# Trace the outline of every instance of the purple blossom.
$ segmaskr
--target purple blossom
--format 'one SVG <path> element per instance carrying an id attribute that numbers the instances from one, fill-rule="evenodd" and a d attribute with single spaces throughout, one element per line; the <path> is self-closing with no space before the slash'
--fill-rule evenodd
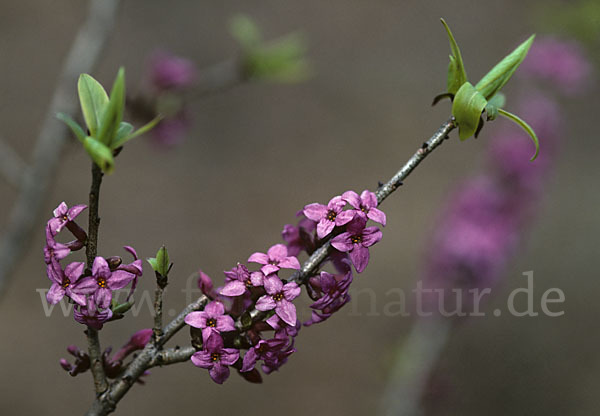
<path id="1" fill-rule="evenodd" d="M 275 332 L 276 335 L 282 333 L 287 336 L 296 337 L 301 327 L 300 323 L 298 320 L 295 326 L 291 326 L 287 324 L 276 314 L 269 318 L 265 321 Z"/>
<path id="2" fill-rule="evenodd" d="M 121 361 L 133 352 L 143 349 L 150 340 L 153 334 L 153 330 L 149 328 L 145 329 L 142 329 L 133 334 L 127 343 L 118 351 L 115 354 L 112 358 L 112 361 Z"/>
<path id="3" fill-rule="evenodd" d="M 196 76 L 196 70 L 195 66 L 190 60 L 170 54 L 164 51 L 158 51 L 152 56 L 150 66 L 150 75 L 152 83 L 158 90 L 164 90 L 182 88 L 186 87 L 193 83 Z"/>
<path id="4" fill-rule="evenodd" d="M 186 112 L 183 109 L 176 114 L 160 121 L 152 130 L 152 134 L 156 143 L 161 146 L 168 147 L 172 147 L 182 142 L 190 128 L 191 123 Z"/>
<path id="5" fill-rule="evenodd" d="M 44 248 L 44 259 L 46 264 L 50 264 L 53 260 L 51 259 L 60 260 L 64 258 L 70 254 L 71 250 L 69 246 L 61 243 L 56 242 L 52 233 L 49 224 L 46 227 L 46 244 Z"/>
<path id="6" fill-rule="evenodd" d="M 317 222 L 317 236 L 321 239 L 331 233 L 335 226 L 341 226 L 350 222 L 354 216 L 354 211 L 342 211 L 346 204 L 346 203 L 341 196 L 336 196 L 330 200 L 327 206 L 316 203 L 310 204 L 305 206 L 303 212 L 306 217 L 311 220 Z"/>
<path id="7" fill-rule="evenodd" d="M 185 318 L 185 322 L 189 325 L 193 327 L 202 329 L 203 342 L 207 342 L 208 338 L 213 332 L 217 332 L 217 333 L 235 330 L 234 322 L 232 317 L 225 314 L 225 306 L 219 301 L 209 302 L 203 311 L 197 311 L 189 313 Z"/>
<path id="8" fill-rule="evenodd" d="M 103 257 L 96 257 L 92 266 L 92 276 L 85 277 L 80 284 L 87 290 L 93 288 L 94 290 L 94 301 L 102 308 L 109 308 L 112 297 L 112 291 L 123 288 L 136 278 L 136 274 L 130 272 L 125 270 L 119 270 L 111 271 L 107 262 Z"/>
<path id="9" fill-rule="evenodd" d="M 223 340 L 220 335 L 216 333 L 212 333 L 204 344 L 204 349 L 193 354 L 191 358 L 193 364 L 198 367 L 208 369 L 210 377 L 217 383 L 221 384 L 229 377 L 230 373 L 228 366 L 233 365 L 239 358 L 239 350 L 231 348 L 224 348 Z"/>
<path id="10" fill-rule="evenodd" d="M 327 319 L 334 313 L 350 301 L 350 296 L 348 292 L 349 287 L 353 279 L 351 269 L 347 273 L 343 274 L 335 275 L 322 271 L 319 278 L 310 278 L 310 286 L 318 293 L 318 299 L 309 307 L 314 309 L 311 319 L 303 324 L 309 326 L 315 323 L 321 322 Z"/>
<path id="11" fill-rule="evenodd" d="M 289 340 L 286 335 L 280 335 L 268 340 L 261 340 L 248 351 L 243 358 L 243 364 L 240 372 L 247 372 L 253 370 L 258 360 L 263 360 L 272 364 L 274 364 L 279 354 L 287 349 Z"/>
<path id="12" fill-rule="evenodd" d="M 52 234 L 55 235 L 61 231 L 68 223 L 73 221 L 81 212 L 88 207 L 85 205 L 76 205 L 70 208 L 69 209 L 65 202 L 61 202 L 57 208 L 53 211 L 54 217 L 48 221 L 48 226 Z"/>
<path id="13" fill-rule="evenodd" d="M 300 295 L 302 289 L 294 282 L 290 282 L 284 285 L 280 279 L 274 275 L 270 275 L 265 278 L 264 285 L 267 294 L 258 299 L 256 305 L 256 309 L 262 311 L 267 311 L 275 309 L 276 314 L 287 324 L 291 326 L 295 326 L 297 320 L 295 307 L 291 301 Z"/>
<path id="14" fill-rule="evenodd" d="M 347 231 L 333 238 L 330 244 L 339 251 L 349 253 L 350 258 L 358 273 L 361 273 L 366 267 L 369 260 L 369 247 L 381 240 L 382 234 L 378 227 L 374 226 L 365 228 L 366 222 L 364 218 L 357 217 L 346 226 Z"/>
<path id="15" fill-rule="evenodd" d="M 217 296 L 214 290 L 214 285 L 211 278 L 201 270 L 197 273 L 199 274 L 198 279 L 198 286 L 202 293 L 212 299 Z"/>
<path id="16" fill-rule="evenodd" d="M 252 287 L 258 287 L 263 285 L 263 281 L 264 275 L 260 272 L 254 272 L 250 273 L 246 266 L 238 263 L 238 265 L 229 271 L 224 272 L 226 279 L 226 283 L 219 293 L 225 296 L 239 296 L 245 294 L 250 294 L 249 289 Z"/>
<path id="17" fill-rule="evenodd" d="M 292 256 L 297 256 L 300 252 L 304 250 L 310 253 L 310 252 L 314 251 L 315 243 L 312 234 L 316 227 L 316 222 L 315 222 L 305 217 L 304 216 L 301 210 L 297 215 L 303 216 L 299 221 L 297 226 L 286 224 L 283 229 L 282 234 L 282 238 L 287 244 L 288 254 Z"/>
<path id="18" fill-rule="evenodd" d="M 139 277 L 143 275 L 143 271 L 142 262 L 138 257 L 136 250 L 130 246 L 124 246 L 123 248 L 133 256 L 134 260 L 132 263 L 126 264 L 120 264 L 113 273 L 118 272 L 125 272 L 130 273 L 133 277 L 133 282 L 129 293 L 127 297 L 127 302 L 131 298 L 136 288 Z"/>
<path id="19" fill-rule="evenodd" d="M 78 322 L 86 325 L 94 329 L 98 330 L 102 329 L 104 323 L 110 319 L 113 315 L 111 309 L 106 309 L 102 311 L 98 310 L 93 296 L 87 296 L 87 306 L 79 306 L 74 308 L 74 319 Z"/>
<path id="20" fill-rule="evenodd" d="M 386 215 L 380 210 L 376 208 L 378 204 L 376 194 L 365 189 L 360 196 L 355 192 L 350 190 L 342 194 L 342 199 L 349 203 L 354 209 L 355 214 L 372 220 L 386 226 Z"/>
<path id="21" fill-rule="evenodd" d="M 580 46 L 577 42 L 548 37 L 539 39 L 532 45 L 527 57 L 521 66 L 520 73 L 548 81 L 559 88 L 565 93 L 570 94 L 581 92 L 584 87 L 590 83 L 592 69 L 591 65 Z"/>
<path id="22" fill-rule="evenodd" d="M 92 293 L 93 289 L 91 290 L 86 286 L 81 284 L 83 280 L 79 281 L 84 269 L 84 263 L 76 262 L 67 265 L 64 272 L 57 260 L 53 260 L 47 267 L 47 274 L 52 283 L 51 287 L 46 295 L 47 301 L 51 304 L 56 304 L 66 295 L 80 305 L 86 306 L 86 294 Z"/>
<path id="23" fill-rule="evenodd" d="M 261 270 L 265 276 L 277 272 L 282 268 L 300 270 L 300 264 L 298 260 L 295 256 L 288 256 L 288 250 L 286 246 L 282 244 L 277 244 L 268 249 L 267 254 L 258 252 L 251 255 L 247 261 L 262 264 Z"/>

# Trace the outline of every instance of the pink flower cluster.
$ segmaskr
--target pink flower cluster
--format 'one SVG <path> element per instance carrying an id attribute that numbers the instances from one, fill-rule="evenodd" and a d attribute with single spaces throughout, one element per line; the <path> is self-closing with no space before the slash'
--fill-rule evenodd
<path id="1" fill-rule="evenodd" d="M 350 191 L 335 197 L 326 205 L 310 204 L 298 213 L 299 221 L 297 226 L 286 224 L 281 234 L 286 244 L 277 244 L 268 249 L 266 253 L 257 252 L 248 257 L 248 263 L 257 264 L 253 268 L 240 264 L 225 273 L 225 283 L 223 287 L 215 289 L 212 280 L 201 271 L 198 286 L 211 300 L 204 310 L 188 314 L 185 320 L 197 333 L 196 351 L 191 358 L 194 365 L 209 370 L 209 374 L 214 381 L 221 384 L 230 376 L 230 367 L 234 367 L 242 377 L 251 382 L 260 382 L 261 377 L 255 365 L 261 360 L 263 373 L 268 374 L 280 368 L 295 351 L 294 341 L 301 327 L 293 301 L 301 295 L 301 285 L 305 286 L 308 294 L 313 301 L 311 305 L 312 317 L 303 325 L 308 326 L 326 320 L 350 300 L 348 289 L 353 279 L 352 264 L 359 273 L 365 270 L 369 260 L 369 248 L 381 239 L 382 233 L 377 226 L 367 227 L 367 221 L 372 220 L 385 226 L 386 215 L 377 208 L 377 199 L 374 193 L 365 190 L 360 196 L 355 191 Z M 301 281 L 297 279 L 301 266 L 297 257 L 303 250 L 309 255 L 330 239 L 332 251 L 328 258 L 336 270 L 337 275 L 324 271 Z M 287 280 L 280 275 L 285 269 L 296 273 Z M 239 350 L 248 350 L 242 358 Z M 272 331 L 273 335 L 265 337 L 264 333 Z"/>
<path id="2" fill-rule="evenodd" d="M 54 211 L 54 217 L 49 220 L 46 227 L 46 245 L 44 249 L 44 257 L 47 267 L 47 275 L 52 284 L 46 296 L 47 300 L 50 304 L 56 304 L 65 296 L 75 303 L 74 316 L 76 321 L 96 329 L 102 329 L 103 323 L 112 318 L 111 301 L 115 290 L 121 289 L 132 283 L 128 299 L 132 294 L 138 279 L 142 274 L 142 264 L 133 248 L 126 245 L 125 250 L 132 254 L 134 261 L 129 264 L 122 264 L 121 257 L 111 257 L 107 259 L 100 257 L 96 257 L 90 270 L 86 270 L 84 262 L 72 262 L 63 268 L 60 261 L 68 256 L 71 252 L 83 248 L 87 241 L 87 234 L 75 221 L 76 217 L 88 207 L 84 205 L 77 205 L 70 208 L 63 201 Z M 65 244 L 57 242 L 55 238 L 66 227 L 77 239 Z"/>

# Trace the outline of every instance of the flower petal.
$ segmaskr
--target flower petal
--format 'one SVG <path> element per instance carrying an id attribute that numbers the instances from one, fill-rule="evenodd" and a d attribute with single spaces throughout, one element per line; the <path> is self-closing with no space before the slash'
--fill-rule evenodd
<path id="1" fill-rule="evenodd" d="M 50 288 L 46 295 L 46 300 L 47 298 L 48 303 L 53 305 L 57 303 L 64 297 L 65 293 L 65 289 L 60 285 L 56 283 L 53 283 Z"/>
<path id="2" fill-rule="evenodd" d="M 275 265 L 269 264 L 267 264 L 261 267 L 261 272 L 265 275 L 269 275 L 275 273 L 280 270 L 280 267 Z"/>
<path id="3" fill-rule="evenodd" d="M 109 277 L 111 273 L 107 262 L 103 257 L 98 256 L 94 260 L 92 267 L 92 272 L 93 276 L 99 276 L 107 278 Z"/>
<path id="4" fill-rule="evenodd" d="M 298 260 L 295 256 L 288 256 L 279 262 L 279 267 L 282 268 L 300 270 L 301 266 Z"/>
<path id="5" fill-rule="evenodd" d="M 63 216 L 67 213 L 68 209 L 68 208 L 67 204 L 64 201 L 59 204 L 59 205 L 53 212 L 53 213 L 55 217 L 59 217 Z"/>
<path id="6" fill-rule="evenodd" d="M 343 199 L 356 209 L 360 209 L 361 201 L 358 195 L 355 191 L 350 190 L 345 192 L 342 195 L 342 199 Z"/>
<path id="7" fill-rule="evenodd" d="M 321 220 L 320 220 L 317 225 L 317 236 L 321 239 L 328 235 L 332 231 L 335 226 L 335 222 L 329 220 L 325 218 Z"/>
<path id="8" fill-rule="evenodd" d="M 346 224 L 353 220 L 356 214 L 356 210 L 347 210 L 341 212 L 336 216 L 335 223 L 336 226 L 341 226 Z"/>
<path id="9" fill-rule="evenodd" d="M 73 221 L 81 212 L 87 208 L 87 206 L 82 204 L 83 205 L 76 205 L 72 207 L 68 210 L 66 214 L 70 221 Z"/>
<path id="10" fill-rule="evenodd" d="M 294 304 L 284 299 L 277 303 L 275 310 L 277 315 L 286 323 L 291 326 L 295 326 L 297 320 L 296 313 L 296 309 Z"/>
<path id="11" fill-rule="evenodd" d="M 356 245 L 354 249 L 349 253 L 351 260 L 355 267 L 357 272 L 360 273 L 365 269 L 368 263 L 369 259 L 369 249 L 360 245 Z"/>
<path id="12" fill-rule="evenodd" d="M 269 257 L 270 260 L 274 260 L 279 261 L 287 257 L 288 253 L 287 248 L 285 245 L 281 244 L 276 244 L 269 248 L 267 253 Z"/>
<path id="13" fill-rule="evenodd" d="M 362 246 L 369 247 L 381 240 L 382 236 L 382 232 L 380 231 L 378 227 L 372 226 L 374 227 L 368 227 L 363 231 L 362 236 Z"/>
<path id="14" fill-rule="evenodd" d="M 225 311 L 225 308 L 222 302 L 217 301 L 213 301 L 209 303 L 205 307 L 204 311 L 208 316 L 209 317 L 214 318 L 223 315 Z"/>
<path id="15" fill-rule="evenodd" d="M 213 362 L 211 358 L 211 353 L 210 353 L 206 351 L 198 351 L 192 355 L 191 360 L 194 365 L 198 367 L 207 369 L 212 367 L 213 366 Z"/>
<path id="16" fill-rule="evenodd" d="M 305 206 L 303 212 L 305 216 L 311 220 L 316 221 L 320 221 L 324 217 L 325 217 L 328 211 L 328 207 L 318 203 L 313 203 Z"/>
<path id="17" fill-rule="evenodd" d="M 345 207 L 346 203 L 347 202 L 343 200 L 341 196 L 336 196 L 329 201 L 328 206 L 327 206 L 329 210 L 333 210 L 334 212 L 338 213 Z"/>
<path id="18" fill-rule="evenodd" d="M 200 312 L 196 311 L 194 311 L 189 313 L 189 314 L 185 316 L 184 320 L 186 324 L 196 328 L 204 328 L 206 325 L 206 318 L 205 314 L 201 311 Z"/>
<path id="19" fill-rule="evenodd" d="M 276 303 L 270 295 L 265 295 L 258 299 L 256 303 L 255 308 L 260 311 L 267 311 L 275 309 L 276 305 Z"/>
<path id="20" fill-rule="evenodd" d="M 108 287 L 112 290 L 116 290 L 121 289 L 128 285 L 128 284 L 137 276 L 133 274 L 122 270 L 115 270 L 107 280 Z"/>
<path id="21" fill-rule="evenodd" d="M 84 263 L 80 262 L 73 262 L 66 266 L 64 272 L 71 282 L 74 283 L 79 279 L 83 272 L 85 266 Z"/>
<path id="22" fill-rule="evenodd" d="M 386 224 L 386 217 L 385 213 L 380 210 L 376 208 L 370 208 L 370 209 L 367 215 L 368 218 L 383 225 L 384 227 Z"/>
<path id="23" fill-rule="evenodd" d="M 248 262 L 252 262 L 261 264 L 265 265 L 269 263 L 269 259 L 268 255 L 264 253 L 256 252 L 257 253 L 253 253 L 248 259 Z"/>
<path id="24" fill-rule="evenodd" d="M 354 246 L 351 240 L 351 235 L 349 232 L 345 232 L 335 237 L 331 241 L 331 245 L 336 249 L 342 252 L 348 252 L 352 250 Z"/>
<path id="25" fill-rule="evenodd" d="M 234 280 L 229 282 L 220 290 L 220 294 L 226 296 L 237 296 L 241 295 L 246 292 L 246 286 L 242 281 Z"/>
<path id="26" fill-rule="evenodd" d="M 258 356 L 254 348 L 252 348 L 244 355 L 243 359 L 243 363 L 242 367 L 240 371 L 243 372 L 252 371 L 250 370 L 254 369 L 256 363 L 258 359 Z"/>
<path id="27" fill-rule="evenodd" d="M 212 379 L 218 384 L 222 384 L 229 376 L 230 375 L 230 371 L 228 367 L 217 363 L 213 367 L 209 369 L 209 374 Z"/>
<path id="28" fill-rule="evenodd" d="M 378 206 L 376 194 L 372 192 L 367 190 L 364 190 L 361 194 L 360 198 L 363 206 L 369 209 L 376 207 Z"/>
<path id="29" fill-rule="evenodd" d="M 300 295 L 301 291 L 301 288 L 294 282 L 289 282 L 283 286 L 283 293 L 286 300 L 290 301 L 296 298 Z"/>
<path id="30" fill-rule="evenodd" d="M 221 315 L 217 320 L 217 322 L 216 329 L 221 332 L 233 331 L 235 328 L 234 321 L 232 317 L 228 315 Z"/>
<path id="31" fill-rule="evenodd" d="M 221 352 L 221 358 L 220 360 L 222 364 L 229 365 L 233 365 L 239 358 L 239 350 L 231 348 L 224 348 Z"/>
<path id="32" fill-rule="evenodd" d="M 283 284 L 279 277 L 275 275 L 270 275 L 265 277 L 264 282 L 264 286 L 266 291 L 269 295 L 273 295 L 280 292 L 283 288 Z"/>

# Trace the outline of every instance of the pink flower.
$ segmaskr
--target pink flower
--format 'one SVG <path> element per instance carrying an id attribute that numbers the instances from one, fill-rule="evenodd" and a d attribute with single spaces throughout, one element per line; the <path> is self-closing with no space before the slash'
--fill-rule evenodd
<path id="1" fill-rule="evenodd" d="M 55 235 L 61 231 L 68 223 L 73 221 L 81 212 L 88 207 L 85 205 L 78 205 L 68 208 L 65 202 L 61 202 L 57 208 L 53 211 L 54 217 L 48 221 L 48 225 L 52 234 Z"/>
<path id="2" fill-rule="evenodd" d="M 81 282 L 81 286 L 88 290 L 93 290 L 94 301 L 102 308 L 109 308 L 112 298 L 112 291 L 124 288 L 126 286 L 136 278 L 136 274 L 123 270 L 119 270 L 111 271 L 107 262 L 103 257 L 96 257 L 92 266 L 92 276 L 85 277 Z"/>
<path id="3" fill-rule="evenodd" d="M 94 292 L 82 284 L 83 280 L 79 281 L 84 269 L 84 263 L 76 262 L 67 265 L 64 271 L 55 258 L 47 267 L 47 274 L 52 283 L 51 287 L 46 296 L 47 300 L 50 304 L 56 304 L 66 295 L 80 305 L 86 306 L 86 299 L 85 295 Z"/>
<path id="4" fill-rule="evenodd" d="M 306 217 L 313 221 L 317 222 L 317 236 L 322 239 L 333 231 L 334 227 L 344 225 L 351 221 L 354 216 L 354 211 L 342 211 L 346 204 L 346 203 L 341 196 L 336 196 L 330 200 L 327 206 L 316 203 L 306 205 L 303 212 Z"/>
<path id="5" fill-rule="evenodd" d="M 276 244 L 268 250 L 267 254 L 258 252 L 251 255 L 247 261 L 262 264 L 261 270 L 265 276 L 276 272 L 283 268 L 299 270 L 300 268 L 300 264 L 298 260 L 295 256 L 288 256 L 288 250 L 286 246 L 282 244 Z"/>
<path id="6" fill-rule="evenodd" d="M 212 333 L 204 344 L 204 349 L 193 354 L 190 360 L 198 367 L 208 369 L 210 377 L 217 383 L 221 384 L 229 377 L 230 373 L 228 366 L 233 365 L 239 358 L 239 350 L 231 348 L 224 348 L 223 340 L 220 335 L 216 333 Z"/>
<path id="7" fill-rule="evenodd" d="M 353 265 L 355 266 L 357 272 L 361 273 L 366 267 L 370 257 L 368 248 L 382 239 L 382 234 L 378 227 L 365 227 L 366 222 L 364 218 L 356 217 L 347 227 L 347 231 L 333 238 L 330 245 L 342 252 L 348 252 Z"/>
<path id="8" fill-rule="evenodd" d="M 275 275 L 270 275 L 265 278 L 264 285 L 267 294 L 258 299 L 256 303 L 256 309 L 260 311 L 268 311 L 274 309 L 277 315 L 287 324 L 291 326 L 295 326 L 297 321 L 296 312 L 296 308 L 291 301 L 300 295 L 301 289 L 295 282 L 291 282 L 284 285 L 282 281 Z"/>
<path id="9" fill-rule="evenodd" d="M 364 190 L 359 197 L 357 193 L 351 190 L 342 194 L 342 198 L 351 205 L 354 209 L 355 214 L 372 220 L 386 226 L 386 215 L 380 210 L 376 208 L 378 204 L 376 195 L 368 190 Z"/>
<path id="10" fill-rule="evenodd" d="M 202 329 L 203 342 L 207 342 L 210 335 L 214 332 L 218 333 L 235 330 L 233 318 L 225 313 L 224 305 L 219 301 L 212 301 L 207 305 L 203 311 L 197 311 L 189 313 L 185 318 L 185 323 L 193 327 Z"/>

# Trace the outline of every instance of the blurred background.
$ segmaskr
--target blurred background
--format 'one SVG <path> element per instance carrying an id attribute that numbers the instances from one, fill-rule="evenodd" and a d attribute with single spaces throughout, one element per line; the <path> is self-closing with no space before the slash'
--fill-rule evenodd
<path id="1" fill-rule="evenodd" d="M 379 181 L 390 177 L 451 112 L 447 101 L 431 108 L 431 98 L 444 91 L 449 48 L 439 17 L 444 17 L 453 29 L 471 77 L 475 80 L 531 33 L 580 36 L 569 31 L 573 21 L 550 15 L 546 1 L 395 1 L 231 1 L 227 2 L 131 0 L 122 3 L 114 29 L 92 75 L 109 86 L 119 66 L 126 66 L 128 92 L 135 94 L 147 88 L 150 58 L 158 48 L 191 60 L 199 71 L 239 55 L 239 47 L 227 29 L 231 17 L 241 12 L 253 18 L 269 40 L 298 30 L 306 36 L 313 76 L 295 84 L 251 82 L 186 102 L 187 131 L 177 143 L 166 146 L 151 135 L 131 142 L 117 159 L 116 173 L 105 178 L 101 193 L 100 254 L 123 255 L 122 245 L 133 245 L 142 258 L 150 257 L 165 243 L 175 264 L 165 300 L 165 310 L 180 310 L 187 302 L 182 290 L 199 268 L 221 283 L 223 271 L 280 241 L 283 224 L 295 222 L 295 213 L 309 202 L 324 202 L 346 190 L 374 189 Z M 483 309 L 487 316 L 465 320 L 453 327 L 423 401 L 425 415 L 597 415 L 600 363 L 597 317 L 600 312 L 598 266 L 600 224 L 598 182 L 597 84 L 590 81 L 578 94 L 556 95 L 565 132 L 530 229 Z M 408 334 L 415 319 L 383 313 L 391 289 L 399 288 L 409 294 L 422 274 L 431 233 L 446 199 L 459 182 L 481 170 L 489 140 L 501 123 L 489 123 L 478 139 L 460 143 L 455 132 L 382 207 L 389 217 L 382 242 L 372 249 L 370 267 L 353 282 L 354 301 L 325 323 L 302 330 L 289 363 L 256 386 L 234 375 L 221 387 L 212 382 L 205 371 L 188 364 L 153 369 L 144 386 L 135 386 L 119 405 L 117 414 L 161 415 L 172 411 L 256 415 L 279 410 L 290 414 L 364 415 L 378 408 L 399 343 Z M 5 332 L 0 343 L 0 414 L 83 414 L 93 399 L 90 373 L 71 378 L 58 364 L 68 344 L 86 345 L 83 327 L 57 311 L 47 319 L 37 289 L 49 287 L 42 255 L 45 222 L 59 203 L 87 203 L 90 179 L 88 156 L 70 136 L 31 239 L 0 299 L 0 318 Z M 3 0 L 0 4 L 0 135 L 26 160 L 30 155 L 66 55 L 87 10 L 86 2 L 71 0 L 52 2 Z M 491 311 L 505 306 L 509 292 L 526 285 L 522 272 L 534 270 L 534 296 L 536 311 L 543 293 L 554 286 L 565 293 L 563 317 L 494 317 Z M 145 314 L 106 325 L 101 333 L 103 346 L 120 347 L 135 330 L 153 325 L 151 316 Z M 4 229 L 18 191 L 0 179 L 0 230 Z M 521 77 L 506 86 L 509 110 L 526 82 Z M 139 289 L 151 290 L 155 283 L 147 263 Z M 582 44 L 594 66 L 599 43 Z M 185 329 L 172 343 L 187 344 L 189 337 Z M 569 7 L 569 2 L 557 2 L 557 12 Z"/>

